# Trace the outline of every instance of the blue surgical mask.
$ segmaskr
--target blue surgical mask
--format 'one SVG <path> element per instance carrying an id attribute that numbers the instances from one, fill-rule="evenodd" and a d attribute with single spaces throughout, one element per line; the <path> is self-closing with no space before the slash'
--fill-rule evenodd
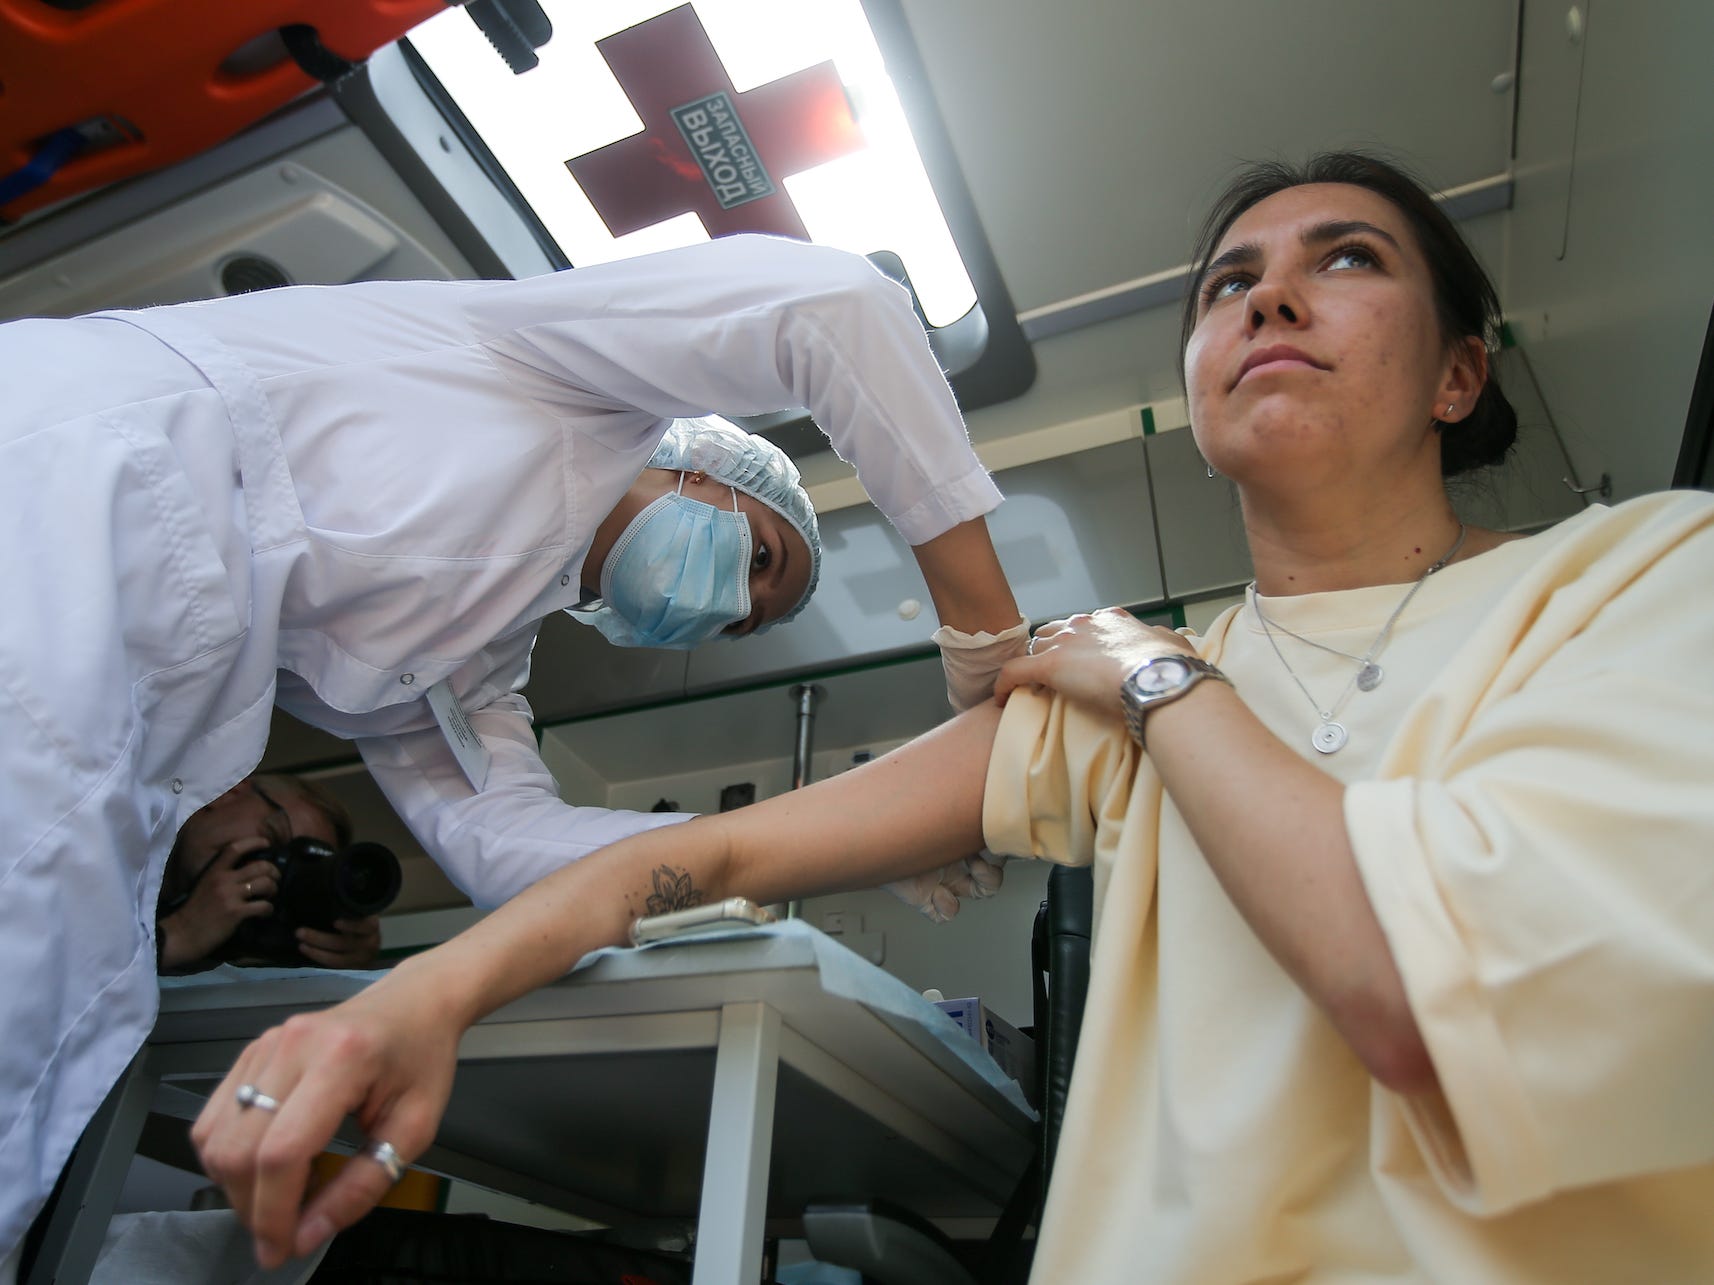
<path id="1" fill-rule="evenodd" d="M 729 512 L 677 493 L 660 497 L 644 508 L 625 528 L 606 559 L 600 582 L 603 606 L 583 616 L 617 646 L 687 649 L 718 634 L 724 627 L 747 618 L 751 610 L 749 583 L 752 537 L 747 517 L 735 508 Z"/>

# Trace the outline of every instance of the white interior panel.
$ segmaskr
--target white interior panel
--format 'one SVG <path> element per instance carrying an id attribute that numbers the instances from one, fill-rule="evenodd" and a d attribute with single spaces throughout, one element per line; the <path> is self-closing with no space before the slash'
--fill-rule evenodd
<path id="1" fill-rule="evenodd" d="M 346 128 L 291 155 L 228 178 L 169 206 L 39 262 L 0 283 L 0 317 L 71 316 L 104 309 L 142 307 L 222 296 L 222 270 L 238 257 L 255 256 L 278 268 L 290 284 L 330 284 L 379 279 L 449 279 L 471 275 L 469 266 L 359 132 Z"/>
<path id="2" fill-rule="evenodd" d="M 1299 161 L 1310 151 L 1354 145 L 1381 146 L 1413 161 L 1433 183 L 1446 188 L 1503 173 L 1508 167 L 1512 100 L 1490 84 L 1512 66 L 1515 5 L 1487 0 L 1447 0 L 1415 5 L 1338 0 L 1152 2 L 1101 0 L 1043 5 L 1039 0 L 906 0 L 905 9 L 979 212 L 1017 306 L 1023 311 L 1183 264 L 1206 205 L 1238 162 L 1275 157 Z"/>

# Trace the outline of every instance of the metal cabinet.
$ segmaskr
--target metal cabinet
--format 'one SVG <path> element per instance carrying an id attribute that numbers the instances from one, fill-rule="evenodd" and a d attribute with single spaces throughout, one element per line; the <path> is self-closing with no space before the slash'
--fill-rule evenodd
<path id="1" fill-rule="evenodd" d="M 1156 602 L 1164 596 L 1155 526 L 1151 515 L 1147 457 L 1143 439 L 1135 438 L 997 473 L 1008 501 L 989 519 L 1001 560 L 1026 616 L 1037 621 L 1104 606 Z"/>
<path id="2" fill-rule="evenodd" d="M 687 652 L 644 648 L 625 648 L 612 645 L 593 627 L 577 622 L 562 612 L 555 612 L 543 621 L 532 657 L 531 678 L 524 691 L 540 724 L 581 715 L 681 698 L 686 692 Z"/>
<path id="3" fill-rule="evenodd" d="M 1253 577 L 1236 490 L 1225 478 L 1211 478 L 1188 429 L 1152 435 L 1146 439 L 1153 509 L 1159 536 L 1166 599 L 1181 600 L 1247 583 Z"/>

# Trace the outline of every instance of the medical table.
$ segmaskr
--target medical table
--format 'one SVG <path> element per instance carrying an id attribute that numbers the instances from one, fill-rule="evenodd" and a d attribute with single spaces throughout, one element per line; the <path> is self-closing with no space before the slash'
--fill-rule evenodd
<path id="1" fill-rule="evenodd" d="M 567 977 L 497 1011 L 465 1034 L 455 1087 L 435 1144 L 415 1163 L 421 1168 L 614 1225 L 636 1220 L 694 1220 L 696 1285 L 758 1281 L 764 1235 L 794 1235 L 803 1208 L 819 1199 L 880 1195 L 930 1218 L 991 1217 L 998 1212 L 1030 1157 L 1033 1115 L 1018 1089 L 968 1036 L 908 987 L 800 921 L 721 936 L 594 953 Z M 355 994 L 370 974 L 246 969 L 241 980 L 212 984 L 195 977 L 168 982 L 152 1037 L 94 1120 L 75 1159 L 32 1279 L 84 1285 L 145 1118 L 152 1111 L 191 1120 L 247 1040 L 290 1016 Z M 346 1151 L 362 1141 L 354 1132 L 341 1135 Z"/>

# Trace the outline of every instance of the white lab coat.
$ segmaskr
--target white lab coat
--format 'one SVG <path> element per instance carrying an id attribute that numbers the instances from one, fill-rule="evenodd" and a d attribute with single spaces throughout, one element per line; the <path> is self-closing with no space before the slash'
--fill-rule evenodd
<path id="1" fill-rule="evenodd" d="M 971 450 L 954 403 L 903 292 L 854 255 L 769 238 L 736 237 L 666 254 L 509 283 L 386 283 L 286 289 L 205 303 L 0 327 L 0 533 L 6 604 L 0 611 L 0 1078 L 0 1257 L 18 1241 L 91 1114 L 148 1032 L 156 1007 L 152 922 L 163 864 L 180 823 L 258 764 L 275 701 L 308 723 L 354 740 L 389 798 L 429 851 L 479 904 L 497 904 L 556 867 L 626 834 L 681 818 L 567 806 L 539 758 L 522 696 L 538 620 L 579 600 L 581 566 L 596 527 L 644 467 L 670 418 L 807 406 L 906 540 L 918 544 L 995 507 L 999 494 Z M 469 787 L 421 697 L 447 679 L 494 755 L 484 790 Z"/>

